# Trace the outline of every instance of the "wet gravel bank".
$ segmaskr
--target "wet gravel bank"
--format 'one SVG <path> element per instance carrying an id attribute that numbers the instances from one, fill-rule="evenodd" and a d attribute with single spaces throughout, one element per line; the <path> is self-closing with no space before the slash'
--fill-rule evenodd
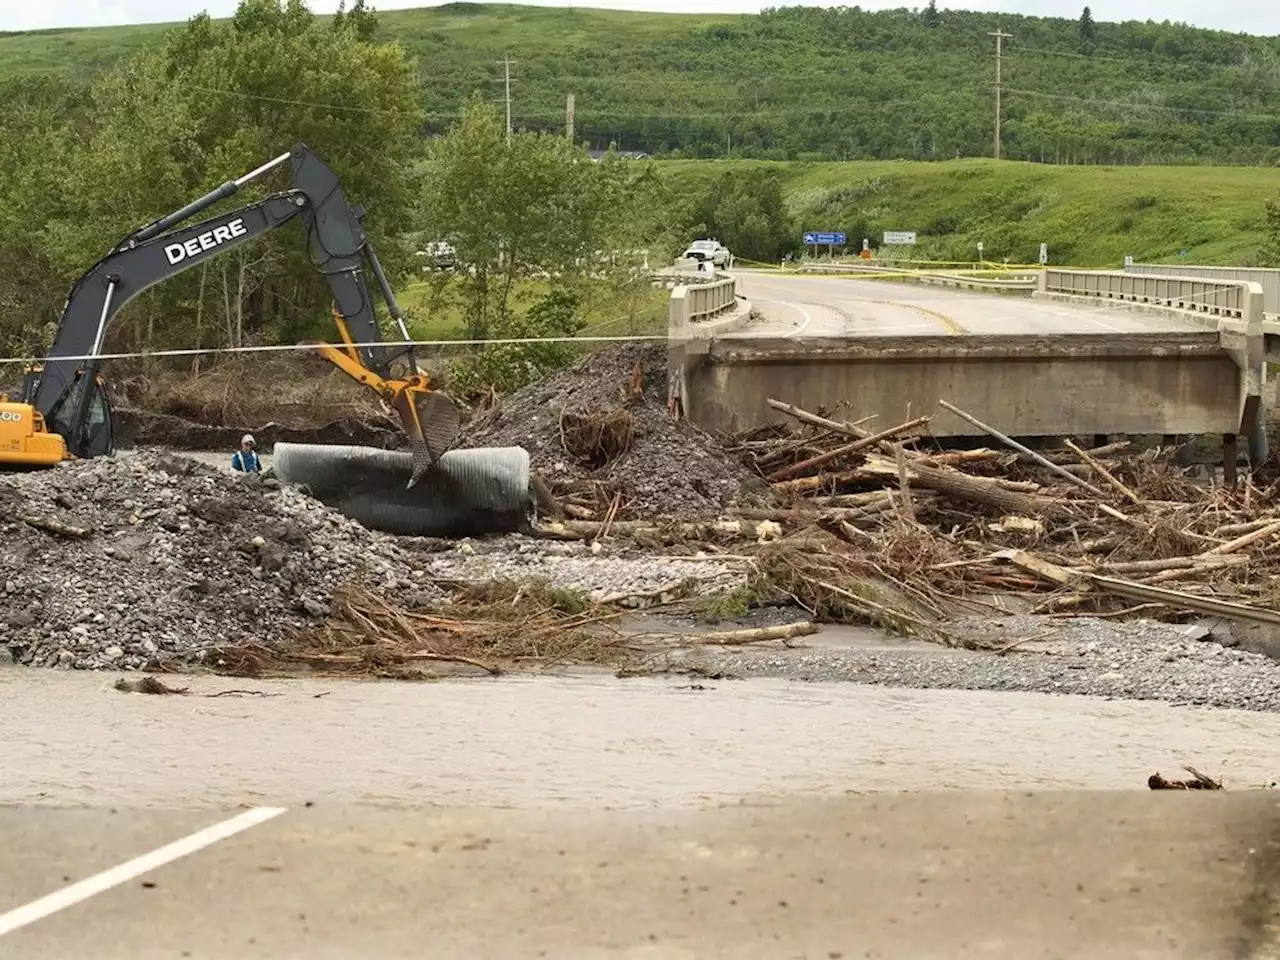
<path id="1" fill-rule="evenodd" d="M 734 677 L 774 677 L 805 681 L 843 681 L 908 688 L 1040 692 L 1109 697 L 1280 713 L 1280 663 L 1258 654 L 1225 647 L 1215 641 L 1187 639 L 1177 626 L 1147 621 L 1116 623 L 1094 619 L 1051 622 L 1029 616 L 994 620 L 971 620 L 955 625 L 956 635 L 998 650 L 1023 640 L 1004 654 L 921 643 L 889 647 L 808 645 L 786 648 L 775 645 L 740 648 L 696 648 L 679 656 L 679 666 Z"/>

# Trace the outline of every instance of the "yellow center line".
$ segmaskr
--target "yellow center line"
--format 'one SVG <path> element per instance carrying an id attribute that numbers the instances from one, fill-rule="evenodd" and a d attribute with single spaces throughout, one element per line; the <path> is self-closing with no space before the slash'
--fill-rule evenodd
<path id="1" fill-rule="evenodd" d="M 883 301 L 889 305 L 911 309 L 931 317 L 939 321 L 950 335 L 964 335 L 969 333 L 964 327 L 951 317 L 935 310 L 914 304 L 894 301 Z"/>

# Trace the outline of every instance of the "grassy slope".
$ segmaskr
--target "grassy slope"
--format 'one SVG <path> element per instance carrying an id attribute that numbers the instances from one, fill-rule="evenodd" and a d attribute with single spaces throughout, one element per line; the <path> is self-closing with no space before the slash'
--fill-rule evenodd
<path id="1" fill-rule="evenodd" d="M 641 71 L 655 44 L 680 38 L 692 31 L 744 19 L 744 15 L 673 15 L 586 9 L 492 6 L 464 10 L 461 4 L 454 9 L 443 7 L 377 11 L 382 38 L 399 41 L 409 52 L 419 58 L 429 101 L 433 80 L 462 81 L 474 87 L 492 86 L 500 72 L 494 61 L 509 53 L 519 63 L 513 74 L 525 84 L 545 83 L 567 72 L 594 75 L 607 85 L 624 62 Z M 33 73 L 86 75 L 163 38 L 166 32 L 182 25 L 175 23 L 0 33 L 0 79 Z M 563 102 L 558 93 L 555 103 L 559 116 L 563 117 Z M 705 76 L 689 88 L 705 87 Z"/>
<path id="2" fill-rule="evenodd" d="M 892 161 L 855 163 L 796 163 L 671 161 L 661 168 L 692 189 L 703 185 L 726 170 L 762 167 L 780 174 L 799 229 L 844 230 L 857 245 L 865 235 L 877 243 L 884 229 L 916 230 L 920 235 L 919 255 L 940 259 L 973 260 L 977 241 L 983 241 L 985 258 L 1034 263 L 1041 242 L 1049 243 L 1051 262 L 1079 266 L 1120 266 L 1126 254 L 1142 261 L 1248 265 L 1260 245 L 1264 198 L 1280 196 L 1280 169 L 1212 167 L 1070 167 L 984 160 L 962 160 L 933 163 Z"/>

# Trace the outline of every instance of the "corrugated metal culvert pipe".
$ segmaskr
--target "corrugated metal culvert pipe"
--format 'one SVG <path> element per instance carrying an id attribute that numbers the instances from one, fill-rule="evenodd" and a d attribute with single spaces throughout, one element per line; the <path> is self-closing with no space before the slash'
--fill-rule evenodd
<path id="1" fill-rule="evenodd" d="M 273 470 L 280 482 L 306 487 L 312 496 L 370 529 L 401 535 L 436 536 L 470 536 L 517 531 L 527 526 L 533 512 L 528 451 L 519 447 L 460 449 L 447 452 L 412 489 L 405 489 L 413 470 L 410 453 L 355 446 L 282 443 L 273 446 Z"/>

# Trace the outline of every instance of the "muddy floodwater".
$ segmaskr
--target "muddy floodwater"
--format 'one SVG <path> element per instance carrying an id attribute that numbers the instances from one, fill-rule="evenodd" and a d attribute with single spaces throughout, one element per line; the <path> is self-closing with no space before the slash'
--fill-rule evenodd
<path id="1" fill-rule="evenodd" d="M 876 791 L 1005 788 L 1143 788 L 1152 771 L 1174 776 L 1187 763 L 1243 789 L 1280 777 L 1280 716 L 1050 695 L 889 689 L 851 684 L 807 684 L 768 680 L 701 682 L 592 676 L 403 684 L 314 680 L 259 682 L 220 678 L 168 679 L 191 690 L 187 697 L 128 694 L 111 689 L 116 675 L 0 668 L 5 734 L 0 741 L 0 804 L 197 806 L 315 801 L 524 808 L 670 808 Z"/>

